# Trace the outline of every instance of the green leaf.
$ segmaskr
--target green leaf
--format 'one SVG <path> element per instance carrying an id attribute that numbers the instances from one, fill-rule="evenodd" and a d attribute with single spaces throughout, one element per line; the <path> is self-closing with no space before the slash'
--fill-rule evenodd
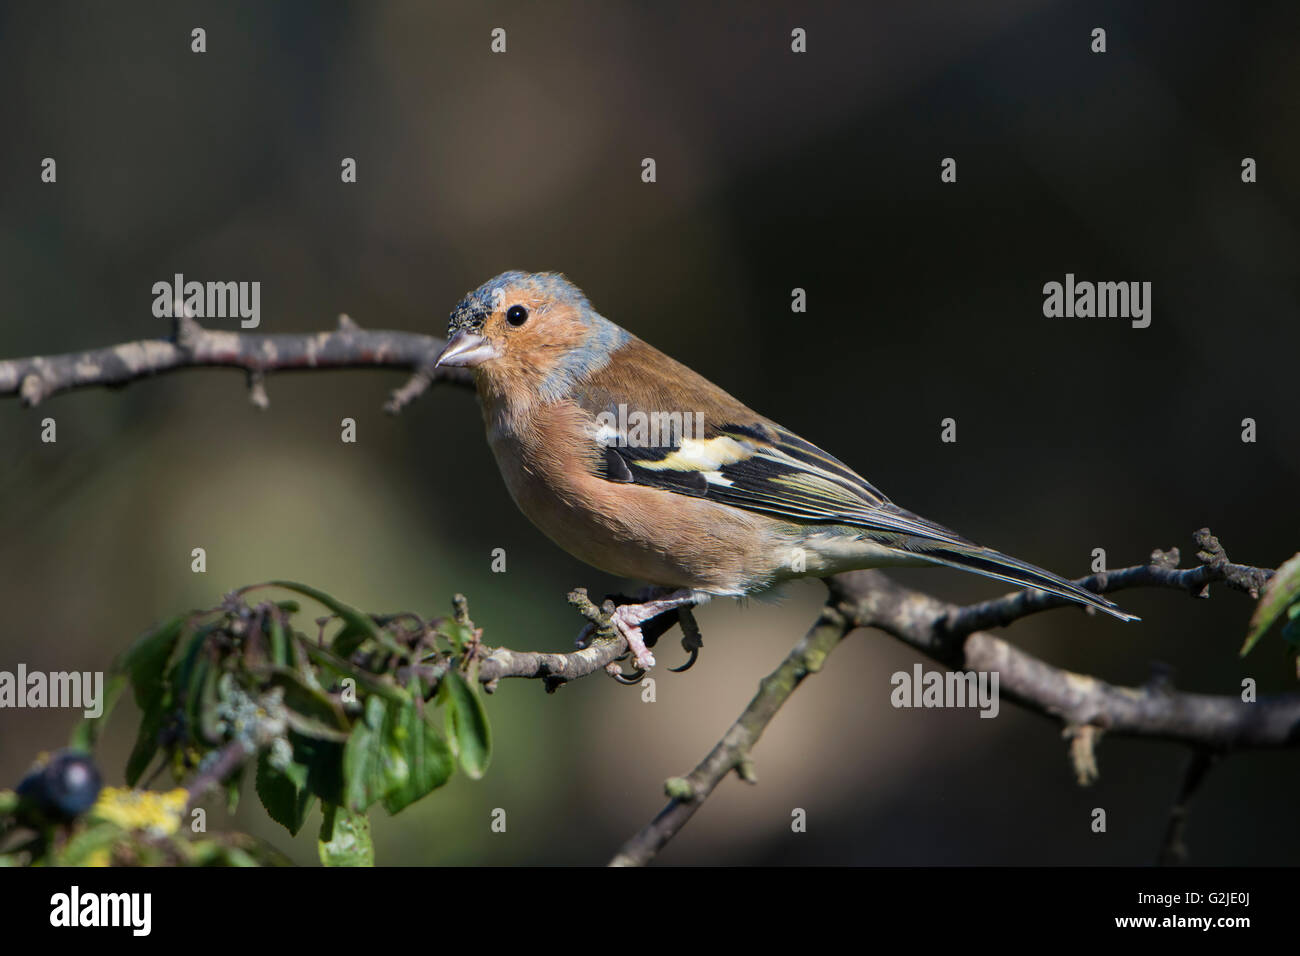
<path id="1" fill-rule="evenodd" d="M 454 667 L 444 675 L 440 688 L 440 694 L 445 710 L 446 733 L 465 773 L 473 780 L 482 777 L 490 761 L 492 745 L 490 727 L 484 706 L 477 692 Z"/>
<path id="2" fill-rule="evenodd" d="M 166 667 L 189 616 L 181 615 L 141 637 L 122 657 L 118 665 L 119 670 L 128 674 L 132 684 L 135 700 L 141 711 L 147 713 L 157 706 L 166 689 L 164 678 Z"/>
<path id="3" fill-rule="evenodd" d="M 358 721 L 346 746 L 344 758 L 345 806 L 357 812 L 380 800 L 388 811 L 394 814 L 447 781 L 454 769 L 454 760 L 449 747 L 431 723 L 432 708 L 417 706 L 414 700 L 399 705 L 371 695 L 367 698 L 364 718 Z"/>
<path id="4" fill-rule="evenodd" d="M 203 667 L 201 673 L 196 675 L 196 680 L 201 680 L 197 704 L 197 723 L 201 738 L 207 744 L 214 745 L 220 742 L 222 738 L 221 719 L 218 712 L 219 705 L 218 684 L 219 677 L 217 667 L 209 665 Z"/>
<path id="5" fill-rule="evenodd" d="M 463 653 L 464 646 L 473 639 L 474 633 L 472 628 L 449 617 L 441 620 L 438 630 L 451 645 L 458 656 Z"/>
<path id="6" fill-rule="evenodd" d="M 284 689 L 283 702 L 290 712 L 289 718 L 293 727 L 301 733 L 341 742 L 346 741 L 351 725 L 340 703 L 318 687 L 311 684 L 297 671 L 286 667 L 272 666 L 267 669 L 270 675 L 269 683 Z"/>
<path id="7" fill-rule="evenodd" d="M 302 639 L 297 643 L 311 661 L 324 670 L 334 674 L 340 678 L 349 677 L 353 679 L 359 688 L 373 695 L 377 695 L 396 703 L 410 703 L 410 697 L 405 690 L 375 674 L 358 667 L 309 640 Z"/>
<path id="8" fill-rule="evenodd" d="M 159 745 L 158 738 L 171 703 L 171 693 L 166 674 L 167 665 L 184 630 L 188 616 L 182 615 L 173 619 L 152 632 L 145 634 L 124 654 L 119 663 L 119 669 L 129 675 L 135 700 L 142 714 L 136 741 L 128 760 L 125 774 L 128 785 L 134 787 L 153 759 Z"/>
<path id="9" fill-rule="evenodd" d="M 312 738 L 290 730 L 288 737 L 293 748 L 294 762 L 306 768 L 305 788 L 326 803 L 342 803 L 344 790 L 343 777 L 344 745 L 340 743 Z"/>
<path id="10" fill-rule="evenodd" d="M 256 791 L 269 816 L 289 831 L 291 835 L 296 835 L 301 829 L 316 797 L 307 789 L 308 768 L 296 762 L 290 762 L 284 771 L 272 766 L 267 753 L 263 752 L 259 757 L 256 770 L 255 783 Z"/>
<path id="11" fill-rule="evenodd" d="M 433 706 L 413 703 L 404 706 L 390 705 L 390 718 L 389 729 L 392 749 L 401 753 L 406 773 L 392 780 L 392 786 L 383 796 L 384 808 L 393 815 L 447 782 L 454 770 L 455 762 L 451 748 L 438 733 L 433 721 Z M 418 687 L 413 678 L 412 697 L 418 699 Z"/>
<path id="12" fill-rule="evenodd" d="M 328 804 L 323 807 L 324 816 L 318 841 L 318 851 L 321 862 L 326 866 L 374 866 L 374 853 L 369 820 L 364 813 L 354 813 L 334 804 Z"/>
<path id="13" fill-rule="evenodd" d="M 394 714 L 403 705 L 390 703 L 375 694 L 366 698 L 364 715 L 356 724 L 345 748 L 344 758 L 345 806 L 353 811 L 362 811 L 391 792 L 406 785 L 411 772 L 406 753 L 396 739 Z"/>
<path id="14" fill-rule="evenodd" d="M 98 851 L 109 850 L 119 839 L 123 838 L 123 831 L 114 823 L 100 823 L 92 826 L 77 833 L 60 849 L 56 851 L 54 862 L 59 866 L 81 866 L 92 862 L 91 857 Z"/>
<path id="15" fill-rule="evenodd" d="M 1268 582 L 1251 619 L 1249 633 L 1240 651 L 1241 656 L 1246 655 L 1288 607 L 1300 600 L 1300 552 L 1282 565 Z"/>
<path id="16" fill-rule="evenodd" d="M 1281 634 L 1293 654 L 1300 653 L 1300 601 L 1288 608 L 1288 620 L 1282 629 Z"/>
<path id="17" fill-rule="evenodd" d="M 333 653 L 346 658 L 367 638 L 378 639 L 378 629 L 373 620 L 364 613 L 315 588 L 295 582 L 281 581 L 271 581 L 271 585 L 295 591 L 316 600 L 341 618 L 345 625 L 332 640 Z"/>
<path id="18" fill-rule="evenodd" d="M 351 810 L 364 811 L 388 789 L 384 777 L 381 751 L 387 714 L 387 709 L 382 698 L 372 695 L 366 698 L 364 715 L 355 723 L 348 741 L 344 746 L 343 773 L 345 799 L 343 804 Z"/>
<path id="19" fill-rule="evenodd" d="M 126 765 L 125 779 L 128 786 L 135 787 L 153 759 L 159 747 L 159 736 L 164 723 L 166 712 L 164 706 L 157 706 L 143 714 L 135 743 Z"/>
<path id="20" fill-rule="evenodd" d="M 289 640 L 278 615 L 270 612 L 267 616 L 269 620 L 269 632 L 270 656 L 273 664 L 283 666 L 291 666 L 294 662 Z"/>
<path id="21" fill-rule="evenodd" d="M 171 703 L 183 710 L 187 737 L 192 743 L 195 730 L 204 726 L 203 688 L 205 680 L 214 675 L 211 661 L 203 654 L 207 638 L 216 628 L 216 624 L 207 624 L 197 630 L 186 638 L 177 649 L 177 655 L 164 680 L 166 688 L 166 703 Z"/>
<path id="22" fill-rule="evenodd" d="M 236 813 L 240 799 L 245 767 L 240 765 L 226 780 L 223 785 L 226 793 L 227 805 L 227 813 L 232 816 Z"/>
<path id="23" fill-rule="evenodd" d="M 69 742 L 70 748 L 88 753 L 92 752 L 100 732 L 112 712 L 128 681 L 127 675 L 117 672 L 109 677 L 105 687 L 100 716 L 93 718 L 85 717 L 75 726 Z"/>

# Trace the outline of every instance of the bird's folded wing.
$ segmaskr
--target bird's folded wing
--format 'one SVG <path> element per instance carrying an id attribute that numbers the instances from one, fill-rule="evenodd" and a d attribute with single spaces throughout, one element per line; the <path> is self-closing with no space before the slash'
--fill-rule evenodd
<path id="1" fill-rule="evenodd" d="M 838 459 L 776 424 L 761 421 L 710 425 L 699 437 L 674 434 L 656 444 L 639 441 L 635 431 L 609 424 L 595 426 L 593 439 L 602 446 L 600 476 L 615 482 L 629 482 L 690 496 L 703 497 L 735 507 L 801 522 L 855 525 L 887 536 L 962 544 L 970 543 L 951 531 L 899 507 Z"/>

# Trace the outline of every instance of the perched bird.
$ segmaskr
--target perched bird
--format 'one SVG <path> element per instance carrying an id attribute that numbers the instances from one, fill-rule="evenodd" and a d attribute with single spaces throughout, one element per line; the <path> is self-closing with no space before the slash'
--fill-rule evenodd
<path id="1" fill-rule="evenodd" d="M 655 665 L 639 625 L 665 612 L 718 596 L 743 596 L 763 591 L 789 579 L 885 566 L 943 565 L 1046 591 L 1128 620 L 1137 619 L 1103 598 L 1032 564 L 986 548 L 900 507 L 838 459 L 739 402 L 725 391 L 595 312 L 582 292 L 561 274 L 511 271 L 497 276 L 466 296 L 451 313 L 447 344 L 436 363 L 472 368 L 492 451 L 515 503 L 535 525 L 569 553 L 603 570 L 658 586 L 642 603 L 620 605 L 611 621 L 626 638 L 639 667 Z"/>

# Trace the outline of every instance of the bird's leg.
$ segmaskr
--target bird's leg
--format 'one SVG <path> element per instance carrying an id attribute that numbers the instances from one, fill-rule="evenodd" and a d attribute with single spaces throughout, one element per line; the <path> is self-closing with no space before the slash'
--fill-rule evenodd
<path id="1" fill-rule="evenodd" d="M 662 614 L 677 608 L 694 606 L 697 602 L 696 594 L 688 589 L 662 592 L 660 597 L 640 603 L 618 605 L 611 617 L 611 622 L 627 641 L 637 666 L 646 669 L 655 667 L 655 658 L 646 646 L 640 625 Z"/>

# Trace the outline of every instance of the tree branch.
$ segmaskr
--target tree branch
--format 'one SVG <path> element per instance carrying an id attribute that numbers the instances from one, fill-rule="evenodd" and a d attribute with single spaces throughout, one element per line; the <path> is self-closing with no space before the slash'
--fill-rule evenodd
<path id="1" fill-rule="evenodd" d="M 542 679 L 547 693 L 552 693 L 565 682 L 582 678 L 600 670 L 616 677 L 622 673 L 617 661 L 629 652 L 627 641 L 610 623 L 609 616 L 615 606 L 612 600 L 607 600 L 603 607 L 597 607 L 590 599 L 585 588 L 578 588 L 568 594 L 568 601 L 589 623 L 581 638 L 582 649 L 568 653 L 521 652 L 502 647 L 483 651 L 480 657 L 479 679 L 488 693 L 494 692 L 501 678 Z"/>
<path id="2" fill-rule="evenodd" d="M 709 754 L 688 777 L 666 781 L 670 802 L 654 819 L 622 846 L 609 865 L 642 865 L 650 861 L 684 825 L 732 769 L 745 779 L 753 780 L 750 751 L 771 718 L 807 675 L 816 671 L 827 653 L 853 628 L 874 626 L 952 669 L 999 673 L 999 692 L 1021 707 L 1063 721 L 1079 783 L 1090 783 L 1096 776 L 1095 745 L 1103 732 L 1186 742 L 1206 754 L 1238 749 L 1300 746 L 1300 693 L 1247 703 L 1238 697 L 1174 692 L 1165 680 L 1137 688 L 1122 687 L 1052 666 L 977 628 L 1011 622 L 1032 613 L 1068 603 L 1038 592 L 1025 592 L 967 607 L 958 607 L 895 583 L 877 571 L 856 571 L 825 579 L 830 593 L 820 619 L 775 672 L 762 682 L 758 694 Z M 1082 579 L 1077 583 L 1103 593 L 1137 587 L 1171 587 L 1205 596 L 1208 584 L 1220 580 L 1252 593 L 1271 577 L 1272 571 L 1230 563 L 1217 540 L 1204 528 L 1196 534 L 1202 564 L 1195 569 L 1177 570 L 1178 550 L 1153 553 L 1152 563 Z"/>
<path id="3" fill-rule="evenodd" d="M 598 671 L 604 671 L 628 650 L 626 643 L 620 636 L 618 640 L 604 639 L 595 640 L 588 647 L 569 653 L 520 652 L 504 648 L 497 648 L 489 652 L 480 665 L 479 678 L 488 692 L 494 692 L 498 681 L 503 678 L 542 679 L 549 693 L 566 682 L 582 678 Z"/>
<path id="4" fill-rule="evenodd" d="M 923 593 L 904 588 L 875 571 L 858 571 L 828 579 L 834 605 L 858 626 L 879 628 L 952 669 L 998 672 L 1000 694 L 1034 712 L 1060 719 L 1069 727 L 1093 726 L 1106 733 L 1179 741 L 1217 751 L 1245 748 L 1291 747 L 1300 744 L 1300 693 L 1247 702 L 1238 697 L 1174 692 L 1164 680 L 1135 688 L 1119 686 L 1053 666 L 988 633 L 955 634 L 943 623 L 962 610 Z"/>
<path id="5" fill-rule="evenodd" d="M 465 386 L 472 383 L 467 369 L 430 366 L 445 343 L 441 338 L 414 333 L 363 330 L 345 316 L 340 316 L 337 330 L 302 334 L 265 334 L 208 330 L 186 315 L 175 319 L 172 338 L 141 340 L 89 351 L 0 361 L 0 396 L 17 394 L 29 408 L 60 392 L 100 386 L 123 386 L 139 379 L 186 368 L 217 367 L 244 369 L 249 375 L 250 397 L 255 405 L 266 407 L 264 379 L 267 372 L 325 368 L 398 368 L 414 370 L 413 377 L 393 394 L 385 409 L 395 414 L 435 382 L 446 381 Z"/>

